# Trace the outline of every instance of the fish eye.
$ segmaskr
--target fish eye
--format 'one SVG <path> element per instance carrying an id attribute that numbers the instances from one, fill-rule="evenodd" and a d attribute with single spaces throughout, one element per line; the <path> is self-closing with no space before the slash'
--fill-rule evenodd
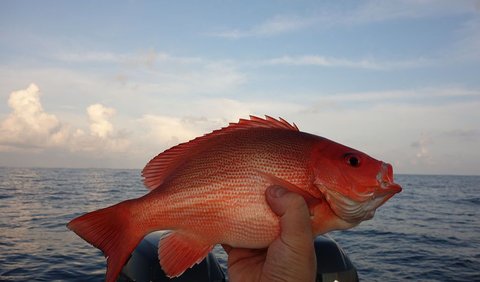
<path id="1" fill-rule="evenodd" d="M 353 167 L 359 167 L 360 165 L 360 159 L 357 155 L 349 153 L 345 155 L 345 160 L 347 164 Z"/>

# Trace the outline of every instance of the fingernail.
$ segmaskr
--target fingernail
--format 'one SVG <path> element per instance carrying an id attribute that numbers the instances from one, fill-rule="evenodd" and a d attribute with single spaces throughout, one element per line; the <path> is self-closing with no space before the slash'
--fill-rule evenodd
<path id="1" fill-rule="evenodd" d="M 270 188 L 269 192 L 272 197 L 277 198 L 281 197 L 288 192 L 287 190 L 282 187 L 278 186 L 274 186 Z"/>

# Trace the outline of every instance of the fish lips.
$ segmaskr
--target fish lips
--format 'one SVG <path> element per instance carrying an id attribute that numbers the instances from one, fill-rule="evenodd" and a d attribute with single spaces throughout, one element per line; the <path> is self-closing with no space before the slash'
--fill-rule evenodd
<path id="1" fill-rule="evenodd" d="M 387 201 L 396 194 L 401 192 L 403 188 L 399 185 L 395 183 L 389 183 L 387 184 L 382 184 L 379 189 L 378 187 L 375 191 L 374 194 L 374 198 L 378 199 L 382 199 L 382 201 L 375 207 L 377 208 L 384 204 Z"/>
<path id="2" fill-rule="evenodd" d="M 383 185 L 375 191 L 373 197 L 368 200 L 364 203 L 363 203 L 365 211 L 366 211 L 364 217 L 359 220 L 367 220 L 372 219 L 375 213 L 377 208 L 381 206 L 396 194 L 402 191 L 401 186 L 395 183 L 391 183 L 386 186 Z"/>
<path id="3" fill-rule="evenodd" d="M 402 191 L 401 186 L 395 183 L 382 182 L 379 186 L 375 187 L 373 193 L 362 195 L 357 195 L 360 199 L 353 199 L 333 189 L 329 189 L 323 185 L 318 188 L 320 189 L 335 214 L 339 217 L 348 222 L 356 224 L 364 220 L 368 220 L 374 217 L 376 209 L 382 205 L 396 194 Z"/>
<path id="4" fill-rule="evenodd" d="M 389 199 L 396 194 L 401 192 L 402 191 L 402 187 L 399 185 L 395 183 L 389 183 L 383 182 L 375 191 L 374 193 L 375 197 L 386 197 L 385 201 Z"/>

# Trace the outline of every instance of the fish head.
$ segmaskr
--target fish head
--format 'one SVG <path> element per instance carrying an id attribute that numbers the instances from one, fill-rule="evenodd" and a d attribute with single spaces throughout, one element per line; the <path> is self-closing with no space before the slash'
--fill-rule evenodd
<path id="1" fill-rule="evenodd" d="M 376 209 L 382 205 L 395 194 L 401 192 L 402 188 L 398 184 L 394 183 L 393 170 L 392 165 L 375 159 L 362 152 L 334 142 L 326 139 L 319 147 L 315 149 L 312 157 L 313 161 L 313 169 L 315 177 L 314 184 L 320 191 L 333 212 L 341 219 L 353 226 L 359 224 L 361 221 L 371 219 L 374 215 Z"/>

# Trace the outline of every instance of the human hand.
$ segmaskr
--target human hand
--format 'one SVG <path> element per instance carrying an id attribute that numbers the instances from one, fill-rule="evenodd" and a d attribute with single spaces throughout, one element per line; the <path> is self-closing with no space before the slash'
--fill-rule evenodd
<path id="1" fill-rule="evenodd" d="M 304 200 L 300 195 L 290 192 L 283 188 L 278 186 L 268 187 L 266 194 L 266 198 L 271 208 L 280 218 L 280 226 L 281 232 L 277 238 L 273 241 L 267 249 L 253 249 L 233 248 L 225 245 L 223 246 L 228 255 L 228 268 L 229 280 L 233 282 L 242 281 L 314 281 L 316 276 L 316 259 L 311 226 L 309 211 Z"/>

